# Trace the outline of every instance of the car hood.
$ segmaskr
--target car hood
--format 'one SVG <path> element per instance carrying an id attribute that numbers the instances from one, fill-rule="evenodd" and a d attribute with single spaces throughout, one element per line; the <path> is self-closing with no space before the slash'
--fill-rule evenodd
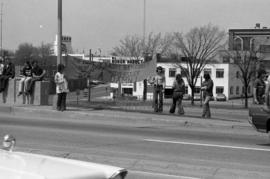
<path id="1" fill-rule="evenodd" d="M 107 179 L 111 177 L 116 173 L 124 169 L 116 167 L 99 164 L 68 159 L 46 156 L 42 155 L 19 152 L 12 152 L 0 150 L 0 168 L 1 178 L 10 179 Z"/>

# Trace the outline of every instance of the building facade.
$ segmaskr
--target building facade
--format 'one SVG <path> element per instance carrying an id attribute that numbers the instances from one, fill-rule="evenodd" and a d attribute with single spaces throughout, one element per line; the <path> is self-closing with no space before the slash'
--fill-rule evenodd
<path id="1" fill-rule="evenodd" d="M 270 29 L 266 27 L 260 28 L 260 24 L 256 24 L 255 28 L 253 29 L 229 29 L 229 42 L 228 47 L 229 51 L 254 51 L 258 52 L 261 56 L 260 58 L 263 60 L 270 60 Z"/>
<path id="2" fill-rule="evenodd" d="M 62 53 L 65 54 L 73 54 L 72 45 L 72 38 L 69 36 L 62 36 Z M 53 45 L 53 54 L 56 55 L 57 55 L 58 49 L 58 37 L 57 34 L 54 42 Z"/>
<path id="3" fill-rule="evenodd" d="M 205 73 L 209 73 L 214 83 L 213 94 L 215 98 L 218 93 L 224 94 L 228 100 L 230 99 L 243 97 L 244 89 L 243 85 L 241 81 L 239 68 L 235 64 L 229 63 L 217 63 L 213 64 L 207 64 L 202 72 L 198 78 L 195 89 L 195 94 L 200 94 L 201 83 L 203 80 L 203 76 Z M 164 70 L 166 82 L 165 93 L 165 98 L 171 98 L 172 92 L 172 87 L 176 74 L 180 73 L 181 75 L 181 70 L 179 66 L 174 62 L 166 61 L 168 62 L 161 62 L 157 63 L 157 66 L 161 66 Z M 139 99 L 142 99 L 143 93 L 144 88 L 143 81 L 133 83 L 121 83 L 121 91 L 123 95 L 135 96 Z M 147 98 L 152 100 L 153 94 L 153 87 L 149 84 L 147 88 Z M 187 80 L 184 76 L 184 80 L 186 85 L 186 92 L 184 93 L 191 95 L 191 89 L 188 84 Z M 252 94 L 252 83 L 248 88 L 248 95 L 251 96 Z M 118 88 L 118 84 L 112 82 L 111 87 Z M 186 64 L 180 64 L 184 67 Z"/>

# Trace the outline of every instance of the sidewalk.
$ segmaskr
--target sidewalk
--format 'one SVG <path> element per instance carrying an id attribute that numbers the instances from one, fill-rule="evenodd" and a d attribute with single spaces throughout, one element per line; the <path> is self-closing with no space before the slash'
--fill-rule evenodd
<path id="1" fill-rule="evenodd" d="M 11 106 L 5 105 L 0 105 L 0 113 L 8 114 L 25 117 L 31 116 L 32 117 L 48 118 L 77 119 L 103 119 L 103 118 L 115 120 L 130 120 L 136 122 L 141 120 L 151 122 L 173 123 L 184 127 L 199 127 L 221 129 L 244 129 L 253 130 L 251 126 L 248 122 L 248 110 L 244 109 L 217 108 L 217 106 L 212 108 L 212 119 L 202 119 L 201 117 L 202 108 L 198 104 L 194 106 L 188 105 L 185 106 L 185 116 L 179 116 L 176 114 L 169 114 L 169 105 L 164 105 L 164 113 L 154 113 L 152 108 L 149 102 L 141 103 L 136 105 L 123 101 L 111 103 L 97 102 L 78 101 L 68 101 L 67 111 L 61 112 L 54 110 L 52 106 L 44 106 L 22 105 Z"/>

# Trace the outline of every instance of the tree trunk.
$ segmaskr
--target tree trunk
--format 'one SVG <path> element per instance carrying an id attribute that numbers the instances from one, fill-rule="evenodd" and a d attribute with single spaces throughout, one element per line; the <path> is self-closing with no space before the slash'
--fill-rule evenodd
<path id="1" fill-rule="evenodd" d="M 143 101 L 146 101 L 147 99 L 147 79 L 144 79 L 143 82 Z"/>
<path id="2" fill-rule="evenodd" d="M 194 105 L 194 92 L 195 88 L 193 87 L 191 87 L 191 105 Z"/>
<path id="3" fill-rule="evenodd" d="M 245 90 L 245 108 L 248 108 L 248 98 L 247 87 Z"/>
<path id="4" fill-rule="evenodd" d="M 88 79 L 88 102 L 92 101 L 91 100 L 91 82 L 89 77 Z"/>
<path id="5" fill-rule="evenodd" d="M 119 80 L 118 84 L 118 88 L 117 97 L 120 98 L 118 97 L 122 96 L 122 89 L 121 91 L 122 86 L 120 85 L 122 84 Z"/>

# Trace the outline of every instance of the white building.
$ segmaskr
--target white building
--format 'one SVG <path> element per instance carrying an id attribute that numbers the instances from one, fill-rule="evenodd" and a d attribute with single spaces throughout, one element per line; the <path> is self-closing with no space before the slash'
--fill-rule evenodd
<path id="1" fill-rule="evenodd" d="M 242 83 L 240 77 L 240 72 L 238 68 L 235 64 L 227 63 L 217 63 L 211 64 L 206 65 L 203 71 L 200 76 L 197 80 L 197 83 L 195 89 L 195 93 L 200 93 L 201 82 L 203 78 L 204 73 L 209 73 L 214 83 L 213 93 L 215 97 L 219 93 L 223 93 L 228 99 L 241 97 L 244 91 Z M 164 68 L 166 81 L 165 97 L 170 97 L 172 93 L 172 88 L 173 82 L 177 73 L 181 73 L 181 68 L 177 67 L 175 63 L 166 62 L 156 64 Z M 136 96 L 141 99 L 143 95 L 143 82 L 129 83 L 123 83 L 121 87 L 122 94 Z M 147 90 L 147 95 L 148 99 L 151 99 L 153 94 L 153 88 L 149 84 Z M 191 89 L 189 86 L 186 78 L 184 79 L 186 86 L 186 93 L 191 95 Z M 248 89 L 248 93 L 251 97 L 252 93 L 251 83 Z M 117 89 L 118 85 L 117 84 L 113 84 L 112 87 Z"/>

